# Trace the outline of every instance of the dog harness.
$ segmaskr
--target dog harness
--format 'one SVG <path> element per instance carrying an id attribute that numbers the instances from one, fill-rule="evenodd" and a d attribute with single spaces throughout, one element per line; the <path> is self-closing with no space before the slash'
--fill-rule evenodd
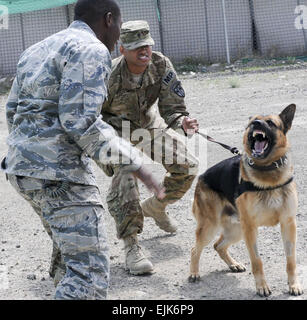
<path id="1" fill-rule="evenodd" d="M 199 178 L 205 183 L 212 189 L 221 195 L 227 198 L 227 200 L 235 206 L 236 208 L 235 201 L 239 196 L 245 192 L 269 191 L 272 190 L 277 189 L 286 185 L 293 181 L 293 176 L 285 183 L 274 187 L 262 188 L 256 186 L 252 183 L 248 181 L 242 180 L 239 182 L 240 165 L 241 155 L 238 155 L 233 157 L 226 159 L 220 162 L 207 170 Z"/>

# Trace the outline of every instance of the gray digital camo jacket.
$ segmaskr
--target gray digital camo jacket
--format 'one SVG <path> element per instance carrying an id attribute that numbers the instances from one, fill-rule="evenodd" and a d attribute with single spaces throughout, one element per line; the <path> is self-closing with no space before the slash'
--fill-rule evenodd
<path id="1" fill-rule="evenodd" d="M 137 170 L 141 165 L 141 160 L 130 144 L 117 136 L 113 128 L 102 120 L 100 113 L 103 103 L 107 97 L 107 84 L 111 70 L 111 59 L 109 51 L 96 36 L 90 27 L 82 21 L 74 21 L 68 28 L 49 37 L 27 49 L 22 55 L 17 66 L 17 73 L 6 106 L 7 124 L 10 132 L 7 142 L 9 147 L 5 163 L 5 173 L 51 180 L 62 180 L 91 185 L 96 185 L 90 162 L 90 156 L 98 165 L 117 162 L 120 154 L 127 170 Z"/>

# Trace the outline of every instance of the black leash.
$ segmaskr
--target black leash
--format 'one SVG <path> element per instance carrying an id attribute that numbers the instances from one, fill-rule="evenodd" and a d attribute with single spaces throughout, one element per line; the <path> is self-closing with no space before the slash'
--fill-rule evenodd
<path id="1" fill-rule="evenodd" d="M 211 137 L 205 134 L 198 131 L 195 133 L 197 133 L 206 139 L 211 142 L 216 143 L 220 145 L 227 150 L 228 150 L 235 155 L 241 155 L 242 153 L 238 148 L 229 146 L 223 143 L 219 142 L 215 140 Z M 182 113 L 173 120 L 171 122 L 164 130 L 163 128 L 161 135 L 174 125 L 178 119 L 189 114 Z"/>
<path id="2" fill-rule="evenodd" d="M 234 154 L 236 155 L 240 155 L 243 153 L 240 150 L 235 147 L 232 147 L 225 144 L 217 141 L 213 139 L 213 138 L 198 131 L 197 133 L 208 140 L 208 141 L 219 144 L 220 145 L 224 148 L 228 150 Z"/>

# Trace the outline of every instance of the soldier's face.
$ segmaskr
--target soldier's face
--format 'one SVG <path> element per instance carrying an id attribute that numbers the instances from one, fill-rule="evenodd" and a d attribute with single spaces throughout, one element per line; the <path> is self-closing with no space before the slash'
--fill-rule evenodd
<path id="1" fill-rule="evenodd" d="M 124 55 L 128 65 L 133 66 L 142 67 L 145 69 L 148 65 L 152 57 L 152 47 L 147 45 L 133 50 L 128 50 L 121 47 L 121 53 Z"/>

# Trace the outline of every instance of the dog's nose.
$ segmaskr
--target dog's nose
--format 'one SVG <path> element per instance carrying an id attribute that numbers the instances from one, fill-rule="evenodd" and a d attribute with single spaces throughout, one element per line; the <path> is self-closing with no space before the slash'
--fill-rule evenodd
<path id="1" fill-rule="evenodd" d="M 254 127 L 254 128 L 261 127 L 262 127 L 263 123 L 263 121 L 257 119 L 253 121 L 252 124 Z"/>

